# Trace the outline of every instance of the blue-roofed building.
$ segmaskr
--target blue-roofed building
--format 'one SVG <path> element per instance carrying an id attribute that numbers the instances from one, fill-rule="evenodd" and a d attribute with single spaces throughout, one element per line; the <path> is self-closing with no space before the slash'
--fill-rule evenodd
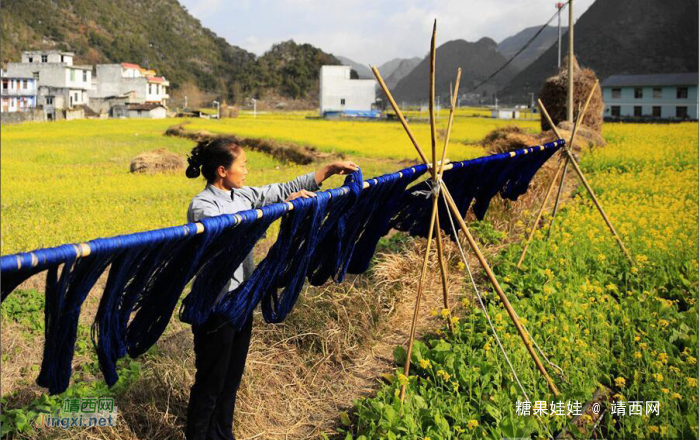
<path id="1" fill-rule="evenodd" d="M 601 83 L 605 105 L 604 116 L 607 119 L 629 119 L 633 118 L 648 119 L 698 119 L 698 73 L 682 73 L 680 74 L 620 75 L 612 75 Z"/>

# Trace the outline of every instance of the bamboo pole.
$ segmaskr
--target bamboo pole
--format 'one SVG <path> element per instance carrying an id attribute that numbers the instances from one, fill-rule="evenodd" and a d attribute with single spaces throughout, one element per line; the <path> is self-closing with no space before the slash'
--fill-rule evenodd
<path id="1" fill-rule="evenodd" d="M 414 340 L 423 287 L 424 282 L 427 269 L 432 239 L 433 231 L 437 214 L 437 204 L 438 198 L 434 196 L 433 202 L 425 255 L 419 281 L 418 288 L 411 327 L 409 341 L 407 351 L 407 356 L 404 367 L 404 375 L 408 378 L 409 374 L 412 351 Z M 402 383 L 400 394 L 400 399 L 402 403 L 404 402 L 406 385 Z"/>
<path id="2" fill-rule="evenodd" d="M 604 220 L 616 241 L 623 252 L 633 265 L 634 261 L 625 246 L 597 198 L 593 190 L 588 183 L 572 153 L 567 147 L 564 151 L 565 151 L 575 171 Z M 544 106 L 538 98 L 538 103 L 549 124 L 554 128 L 555 132 L 558 132 Z"/>
<path id="3" fill-rule="evenodd" d="M 562 158 L 562 159 L 553 179 L 552 180 L 546 193 L 545 197 L 530 229 L 530 231 L 522 252 L 516 267 L 520 269 L 522 262 L 523 262 L 529 246 L 533 238 L 538 225 L 555 184 L 568 158 Z"/>
<path id="4" fill-rule="evenodd" d="M 422 160 L 426 165 L 429 161 L 418 144 L 403 114 L 394 99 L 379 72 L 376 66 L 372 66 L 371 69 L 380 85 L 402 125 Z"/>
<path id="5" fill-rule="evenodd" d="M 459 84 L 461 80 L 461 76 L 462 72 L 461 68 L 458 68 L 456 81 L 454 91 L 451 98 L 451 106 L 448 120 L 448 124 L 444 143 L 440 169 L 438 174 L 441 179 L 444 169 L 442 163 L 444 162 L 452 128 L 456 106 L 457 97 L 458 97 Z"/>
<path id="6" fill-rule="evenodd" d="M 569 163 L 569 159 L 567 156 L 564 161 L 564 165 L 563 169 L 560 183 L 558 188 L 552 213 L 552 217 L 548 226 L 547 231 L 547 235 L 546 240 L 549 240 L 553 226 L 555 217 L 557 213 L 563 191 L 564 186 Z"/>
<path id="7" fill-rule="evenodd" d="M 556 208 L 558 205 L 568 164 L 569 159 L 567 156 L 560 164 L 554 177 L 549 187 L 544 200 L 536 217 L 527 239 L 516 268 L 520 268 L 530 244 L 534 236 L 534 233 L 543 213 L 545 206 L 548 201 L 555 183 L 560 173 L 563 173 L 555 205 L 555 209 L 553 216 L 556 214 Z M 570 138 L 569 146 L 573 145 L 578 128 L 582 122 L 584 116 L 587 110 L 598 83 L 597 79 L 588 95 L 583 108 L 579 113 Z M 547 118 L 555 133 L 558 139 L 562 139 L 561 135 L 558 130 L 553 124 L 547 113 Z M 541 108 L 544 108 L 540 100 L 538 99 Z M 548 232 L 548 237 L 551 230 L 551 223 Z M 564 149 L 569 148 L 565 144 Z"/>
<path id="8" fill-rule="evenodd" d="M 436 137 L 435 114 L 434 104 L 435 98 L 435 75 L 436 53 L 436 20 L 435 20 L 432 34 L 430 50 L 431 57 L 430 62 L 429 98 L 430 125 L 431 133 L 431 146 L 433 166 L 431 170 L 433 180 L 436 181 L 438 172 L 436 164 L 437 157 L 436 148 Z"/>
<path id="9" fill-rule="evenodd" d="M 560 393 L 547 372 L 534 349 L 533 344 L 524 330 L 516 314 L 496 278 L 493 272 L 467 227 L 465 222 L 460 213 L 447 188 L 443 182 L 442 187 L 442 192 L 454 216 L 457 220 L 471 247 L 488 277 L 516 328 L 527 349 L 534 361 L 538 369 L 545 379 L 551 392 L 557 397 Z"/>

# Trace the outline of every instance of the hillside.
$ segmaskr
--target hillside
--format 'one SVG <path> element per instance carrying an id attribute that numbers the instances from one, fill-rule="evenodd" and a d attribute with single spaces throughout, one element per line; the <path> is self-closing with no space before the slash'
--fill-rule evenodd
<path id="1" fill-rule="evenodd" d="M 575 26 L 574 36 L 575 54 L 582 67 L 592 68 L 601 81 L 612 74 L 640 74 L 698 72 L 698 2 L 694 0 L 676 0 L 671 8 L 668 2 L 660 0 L 597 0 L 579 19 Z M 499 92 L 499 99 L 515 102 L 525 102 L 529 92 L 538 93 L 545 79 L 556 73 L 557 59 L 556 46 L 552 46 L 539 58 L 515 77 L 509 85 Z M 568 44 L 568 35 L 564 33 L 561 40 Z"/>
<path id="2" fill-rule="evenodd" d="M 368 66 L 361 64 L 350 59 L 342 56 L 335 56 L 343 65 L 350 66 L 357 74 L 359 79 L 372 79 L 375 77 L 371 71 Z"/>
<path id="3" fill-rule="evenodd" d="M 557 27 L 553 26 L 546 26 L 532 43 L 521 53 L 513 60 L 512 64 L 517 70 L 522 70 L 532 63 L 550 47 L 557 42 L 558 34 Z M 541 28 L 541 26 L 535 26 L 523 30 L 501 41 L 498 46 L 499 50 L 504 57 L 509 59 L 519 51 Z"/>
<path id="4" fill-rule="evenodd" d="M 401 64 L 410 65 L 414 67 L 420 63 L 421 58 L 417 57 L 414 57 L 409 59 L 395 58 L 391 60 L 380 65 L 378 69 L 382 76 L 385 79 L 392 75 Z"/>
<path id="5" fill-rule="evenodd" d="M 390 66 L 383 65 L 387 74 L 382 73 L 384 79 L 388 87 L 392 90 L 397 85 L 399 81 L 411 73 L 415 67 L 419 65 L 421 61 L 421 59 L 417 57 L 409 59 L 402 59 L 393 69 L 387 68 Z M 379 67 L 381 73 L 381 66 L 380 68 Z"/>
<path id="6" fill-rule="evenodd" d="M 309 45 L 297 45 L 292 42 L 281 43 L 257 60 L 255 55 L 231 44 L 205 27 L 175 0 L 21 0 L 5 0 L 0 7 L 2 14 L 1 30 L 2 62 L 19 61 L 22 50 L 51 48 L 76 52 L 76 63 L 91 64 L 117 62 L 129 62 L 155 69 L 170 80 L 173 91 L 184 88 L 206 93 L 230 101 L 242 101 L 243 96 L 260 95 L 272 92 L 295 99 L 317 87 L 319 63 L 340 64 L 335 58 Z"/>
<path id="7" fill-rule="evenodd" d="M 463 72 L 460 88 L 460 94 L 467 91 L 486 78 L 504 64 L 506 60 L 498 50 L 497 44 L 491 39 L 485 37 L 474 43 L 463 40 L 455 40 L 447 42 L 437 48 L 436 53 L 436 97 L 440 97 L 443 103 L 447 103 L 449 99 L 450 82 L 454 82 L 458 67 L 462 68 Z M 407 76 L 400 80 L 392 92 L 397 101 L 404 101 L 412 103 L 427 102 L 429 82 L 429 58 L 425 57 Z M 504 85 L 517 73 L 512 67 L 508 66 L 489 83 L 474 91 L 484 96 L 491 96 L 496 89 Z"/>

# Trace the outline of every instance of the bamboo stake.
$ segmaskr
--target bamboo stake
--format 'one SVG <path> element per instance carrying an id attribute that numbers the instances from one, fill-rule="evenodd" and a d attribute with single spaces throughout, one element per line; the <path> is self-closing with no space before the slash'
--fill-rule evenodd
<path id="1" fill-rule="evenodd" d="M 564 165 L 561 180 L 558 189 L 552 213 L 552 217 L 548 226 L 546 240 L 549 240 L 553 226 L 554 222 L 558 209 L 563 191 L 564 186 L 569 163 L 569 159 L 567 156 L 564 161 Z"/>
<path id="2" fill-rule="evenodd" d="M 435 99 L 435 75 L 436 53 L 436 20 L 435 20 L 432 34 L 430 50 L 431 57 L 430 64 L 429 96 L 430 127 L 431 129 L 431 144 L 433 167 L 431 170 L 433 180 L 436 181 L 438 172 L 436 164 L 436 138 L 435 115 L 434 103 Z"/>
<path id="3" fill-rule="evenodd" d="M 417 294 L 407 351 L 407 356 L 404 367 L 404 375 L 408 378 L 416 328 L 422 293 L 423 285 L 427 269 L 432 239 L 433 231 L 437 214 L 437 197 L 433 197 L 433 203 L 426 248 L 423 264 L 419 281 Z M 403 404 L 405 395 L 406 384 L 401 385 L 400 399 Z"/>
<path id="4" fill-rule="evenodd" d="M 565 148 L 564 150 L 568 157 L 575 171 L 607 225 L 622 251 L 633 265 L 634 261 L 625 246 L 597 198 L 593 190 L 588 183 L 572 153 L 569 148 Z M 559 137 L 558 132 L 544 106 L 538 98 L 538 103 L 548 122 L 553 128 Z"/>
<path id="5" fill-rule="evenodd" d="M 516 267 L 520 270 L 521 265 L 524 260 L 526 253 L 531 242 L 533 238 L 538 225 L 555 184 L 568 158 L 562 158 L 562 159 L 554 177 L 551 182 L 544 199 L 531 226 L 529 234 L 524 246 L 523 250 L 519 259 Z"/>
<path id="6" fill-rule="evenodd" d="M 459 86 L 461 79 L 462 70 L 458 67 L 456 81 L 454 91 L 451 98 L 451 105 L 446 134 L 444 143 L 442 156 L 440 169 L 438 174 L 441 179 L 444 169 L 442 162 L 444 162 L 453 124 L 454 116 L 458 94 Z"/>
<path id="7" fill-rule="evenodd" d="M 555 183 L 559 175 L 563 171 L 562 179 L 559 188 L 555 205 L 555 209 L 548 233 L 548 238 L 552 226 L 554 215 L 556 215 L 556 208 L 558 205 L 569 160 L 567 156 L 560 164 L 547 192 L 543 202 L 533 224 L 516 268 L 520 268 L 530 244 L 534 236 L 535 231 L 543 213 L 545 206 L 548 201 Z M 573 145 L 577 131 L 587 110 L 595 90 L 598 85 L 597 79 L 588 95 L 584 106 L 583 111 L 579 111 L 578 117 L 572 131 L 569 145 Z M 550 119 L 550 124 L 557 135 L 558 139 L 562 139 L 561 135 Z M 540 100 L 537 102 L 543 107 Z M 549 119 L 549 115 L 546 116 Z M 563 147 L 567 148 L 568 146 Z"/>
<path id="8" fill-rule="evenodd" d="M 524 330 L 516 314 L 496 278 L 493 272 L 467 227 L 465 222 L 450 194 L 443 182 L 442 187 L 443 193 L 454 216 L 457 220 L 471 247 L 488 277 L 515 326 L 528 351 L 533 359 L 538 369 L 545 379 L 551 392 L 557 397 L 560 393 L 547 372 L 534 349 L 531 341 Z"/>
<path id="9" fill-rule="evenodd" d="M 397 115 L 402 125 L 422 160 L 426 165 L 429 161 L 418 144 L 403 114 L 391 94 L 376 66 L 372 66 L 371 69 L 390 103 L 393 109 Z"/>

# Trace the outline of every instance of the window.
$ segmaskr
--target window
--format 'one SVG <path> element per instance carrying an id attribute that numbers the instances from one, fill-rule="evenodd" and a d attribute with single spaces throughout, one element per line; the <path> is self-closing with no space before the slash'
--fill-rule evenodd
<path id="1" fill-rule="evenodd" d="M 46 105 L 53 105 L 53 97 L 46 97 Z"/>
<path id="2" fill-rule="evenodd" d="M 152 94 L 152 84 L 149 84 L 148 87 L 148 94 Z"/>
<path id="3" fill-rule="evenodd" d="M 637 99 L 642 99 L 643 97 L 643 89 L 640 87 L 638 87 L 634 89 L 634 98 Z"/>
<path id="4" fill-rule="evenodd" d="M 35 81 L 38 81 L 39 79 L 39 72 L 37 71 L 38 72 L 33 72 L 33 77 Z"/>
<path id="5" fill-rule="evenodd" d="M 48 56 L 46 55 L 41 55 L 41 62 L 43 63 L 48 62 Z"/>
<path id="6" fill-rule="evenodd" d="M 642 117 L 642 106 L 634 106 L 634 116 L 637 117 Z"/>
<path id="7" fill-rule="evenodd" d="M 87 82 L 88 80 L 88 72 L 87 70 L 83 70 L 83 82 Z"/>
<path id="8" fill-rule="evenodd" d="M 64 61 L 64 55 L 61 55 L 60 58 L 62 64 Z"/>
<path id="9" fill-rule="evenodd" d="M 156 94 L 160 94 L 160 85 L 156 85 Z"/>
<path id="10" fill-rule="evenodd" d="M 612 98 L 615 99 L 620 99 L 621 97 L 621 88 L 612 88 Z"/>
<path id="11" fill-rule="evenodd" d="M 3 79 L 2 82 L 2 88 L 3 90 L 7 90 L 8 88 L 8 81 L 7 79 Z"/>
<path id="12" fill-rule="evenodd" d="M 345 98 L 341 98 L 341 105 L 345 105 L 346 101 L 345 103 Z"/>
<path id="13" fill-rule="evenodd" d="M 661 116 L 661 106 L 653 106 L 652 109 L 652 116 L 656 118 L 660 118 Z"/>
<path id="14" fill-rule="evenodd" d="M 687 107 L 685 106 L 680 106 L 676 107 L 676 117 L 679 118 L 687 118 L 688 116 Z"/>
<path id="15" fill-rule="evenodd" d="M 620 115 L 620 106 L 612 106 L 611 109 L 611 116 L 615 117 L 619 117 Z"/>
<path id="16" fill-rule="evenodd" d="M 75 69 L 70 69 L 70 79 L 71 81 L 75 81 Z"/>
<path id="17" fill-rule="evenodd" d="M 23 79 L 22 82 L 22 87 L 23 89 L 27 89 L 28 87 L 28 81 L 25 79 Z"/>
<path id="18" fill-rule="evenodd" d="M 687 99 L 688 97 L 688 88 L 686 87 L 678 87 L 677 90 L 677 99 Z"/>
<path id="19" fill-rule="evenodd" d="M 661 99 L 662 97 L 662 89 L 659 87 L 654 87 L 653 90 L 653 98 L 656 99 Z"/>
<path id="20" fill-rule="evenodd" d="M 79 101 L 79 93 L 77 92 L 75 93 L 75 97 L 74 101 L 77 102 Z"/>
<path id="21" fill-rule="evenodd" d="M 33 57 L 28 57 L 28 62 L 31 63 L 33 62 Z"/>

